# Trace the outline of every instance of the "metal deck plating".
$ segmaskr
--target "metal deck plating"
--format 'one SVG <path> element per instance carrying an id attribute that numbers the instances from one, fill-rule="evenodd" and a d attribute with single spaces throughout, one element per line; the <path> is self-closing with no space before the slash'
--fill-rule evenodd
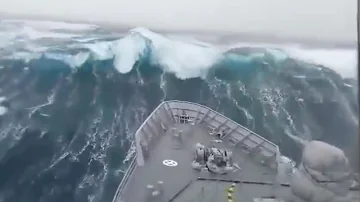
<path id="1" fill-rule="evenodd" d="M 195 103 L 180 101 L 167 101 L 162 103 L 153 111 L 136 132 L 135 141 L 137 153 L 115 194 L 113 202 L 162 202 L 177 201 L 181 202 L 190 201 L 226 201 L 227 196 L 225 191 L 232 183 L 236 183 L 234 198 L 238 201 L 256 201 L 268 199 L 272 200 L 297 201 L 302 201 L 291 195 L 287 176 L 279 177 L 276 173 L 280 155 L 278 146 L 212 109 Z M 230 149 L 233 153 L 233 161 L 240 168 L 222 175 L 209 172 L 201 172 L 194 169 L 191 165 L 194 159 L 195 143 L 200 143 L 206 146 L 214 146 L 221 149 Z M 222 131 L 221 141 L 214 141 L 214 137 L 210 133 Z M 180 138 L 174 134 L 181 134 Z M 278 183 L 274 183 L 276 178 Z"/>

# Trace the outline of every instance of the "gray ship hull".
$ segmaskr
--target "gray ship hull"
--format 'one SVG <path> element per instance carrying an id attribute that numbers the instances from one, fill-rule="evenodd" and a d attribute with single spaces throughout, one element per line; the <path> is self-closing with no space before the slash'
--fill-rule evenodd
<path id="1" fill-rule="evenodd" d="M 117 190 L 113 202 L 163 202 L 176 201 L 180 202 L 191 201 L 262 201 L 303 201 L 292 194 L 290 187 L 290 173 L 279 175 L 279 163 L 281 156 L 278 146 L 217 112 L 199 104 L 180 101 L 166 101 L 159 105 L 150 115 L 140 127 L 135 135 L 136 155 Z M 210 147 L 215 147 L 221 150 L 231 150 L 234 169 L 224 174 L 213 172 L 209 169 L 197 169 L 193 167 L 195 147 L 197 143 Z M 359 201 L 358 191 L 350 191 L 345 201 Z M 234 183 L 234 193 L 228 196 L 227 190 Z"/>

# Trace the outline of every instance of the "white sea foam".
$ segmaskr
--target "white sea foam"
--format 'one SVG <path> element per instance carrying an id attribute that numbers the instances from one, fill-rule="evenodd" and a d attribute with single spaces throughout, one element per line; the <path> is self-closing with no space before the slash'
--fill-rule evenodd
<path id="1" fill-rule="evenodd" d="M 272 54 L 277 58 L 281 60 L 289 57 L 298 59 L 307 62 L 311 63 L 325 66 L 335 71 L 344 77 L 351 78 L 356 77 L 357 73 L 357 49 L 335 49 L 313 48 L 306 48 L 298 44 L 286 44 L 254 43 L 237 43 L 227 47 L 230 49 L 232 48 L 243 47 L 258 47 L 267 48 L 267 51 Z"/>
<path id="2" fill-rule="evenodd" d="M 42 30 L 51 30 L 60 29 L 64 30 L 81 31 L 94 29 L 98 28 L 98 26 L 91 24 L 90 24 L 70 23 L 58 21 L 47 21 L 41 20 L 43 21 L 31 20 L 2 20 L 2 23 L 16 24 L 15 23 L 19 24 L 19 23 L 24 25 L 30 27 Z"/>
<path id="3" fill-rule="evenodd" d="M 7 108 L 6 108 L 2 106 L 0 106 L 0 116 L 4 115 L 7 111 Z"/>
<path id="4" fill-rule="evenodd" d="M 339 73 L 344 77 L 356 77 L 356 50 L 348 49 L 307 49 L 295 44 L 284 45 L 272 44 L 236 43 L 230 46 L 213 45 L 206 43 L 200 41 L 187 35 L 183 37 L 179 36 L 167 37 L 144 28 L 136 28 L 129 31 L 128 35 L 117 40 L 111 41 L 102 41 L 89 43 L 86 37 L 74 39 L 72 43 L 66 46 L 64 50 L 74 48 L 84 48 L 88 49 L 89 53 L 81 52 L 72 55 L 63 53 L 62 54 L 46 53 L 45 56 L 49 58 L 63 61 L 72 67 L 79 67 L 88 59 L 90 55 L 94 58 L 100 60 L 115 58 L 114 63 L 115 68 L 121 73 L 128 73 L 133 67 L 135 63 L 148 47 L 151 49 L 151 62 L 160 66 L 167 72 L 174 73 L 178 78 L 183 79 L 198 77 L 204 77 L 211 66 L 224 57 L 223 52 L 235 47 L 263 47 L 278 60 L 282 60 L 289 57 L 295 58 L 309 62 L 323 65 L 332 69 Z M 38 58 L 49 48 L 38 44 L 32 40 L 43 38 L 66 39 L 78 36 L 77 34 L 59 33 L 55 32 L 54 29 L 81 30 L 90 30 L 98 27 L 90 25 L 55 22 L 43 21 L 45 22 L 31 21 L 15 21 L 22 22 L 26 26 L 16 27 L 8 31 L 0 31 L 0 47 L 6 48 L 11 45 L 17 40 L 23 40 L 23 44 L 28 44 L 20 51 L 14 51 L 10 57 L 12 59 L 23 59 L 27 61 Z M 254 57 L 263 57 L 263 52 L 246 57 L 242 57 L 235 55 L 227 55 L 228 59 L 244 61 L 250 60 Z M 90 36 L 87 38 L 92 38 L 95 36 Z"/>
<path id="5" fill-rule="evenodd" d="M 114 56 L 115 52 L 114 53 L 115 44 L 117 43 L 110 41 L 106 41 L 104 42 L 100 42 L 88 44 L 83 44 L 79 45 L 77 44 L 69 47 L 84 47 L 90 50 L 94 58 L 98 59 L 99 60 L 105 60 L 110 59 Z"/>
<path id="6" fill-rule="evenodd" d="M 90 53 L 86 52 L 81 52 L 75 55 L 71 55 L 54 53 L 46 53 L 45 56 L 46 57 L 50 59 L 52 59 L 62 61 L 68 65 L 73 68 L 78 67 L 85 63 L 86 61 L 89 57 Z"/>
<path id="7" fill-rule="evenodd" d="M 129 34 L 125 37 L 111 43 L 109 42 L 101 42 L 93 44 L 85 44 L 80 46 L 90 49 L 94 57 L 100 60 L 112 58 L 115 55 L 114 67 L 121 73 L 128 73 L 132 68 L 141 55 L 145 53 L 146 48 L 151 48 L 151 62 L 160 66 L 166 71 L 169 72 L 174 73 L 178 78 L 183 79 L 206 76 L 205 75 L 207 71 L 221 56 L 222 50 L 211 47 L 189 43 L 178 40 L 171 39 L 143 28 L 136 28 L 129 31 Z M 149 43 L 146 41 L 152 41 Z M 151 47 L 147 47 L 148 44 Z"/>
<path id="8" fill-rule="evenodd" d="M 60 40 L 69 39 L 82 36 L 82 35 L 74 33 L 68 32 L 57 32 L 49 30 L 42 30 L 36 29 L 33 27 L 25 26 L 21 26 L 19 27 L 13 27 L 10 29 L 1 30 L 0 33 L 0 47 L 4 47 L 12 45 L 16 43 L 29 43 L 32 41 L 40 39 L 53 39 Z M 1 24 L 0 22 L 0 26 L 3 26 L 2 22 Z"/>
<path id="9" fill-rule="evenodd" d="M 178 78 L 182 79 L 198 77 L 203 77 L 208 69 L 217 61 L 221 58 L 221 51 L 214 48 L 201 46 L 170 39 L 159 34 L 155 33 L 143 28 L 137 28 L 130 31 L 137 33 L 146 38 L 151 40 L 152 50 L 152 62 L 160 65 L 164 70 L 175 74 Z M 138 44 L 136 45 L 140 46 L 143 44 Z"/>
<path id="10" fill-rule="evenodd" d="M 285 49 L 285 52 L 289 54 L 290 57 L 297 58 L 303 60 L 307 62 L 323 65 L 334 70 L 339 73 L 344 77 L 354 78 L 357 74 L 357 53 L 356 49 L 301 49 L 289 47 Z"/>
<path id="11" fill-rule="evenodd" d="M 55 38 L 60 39 L 58 38 L 66 39 L 74 37 L 81 36 L 77 34 L 64 33 L 54 32 L 43 30 L 37 30 L 31 27 L 24 27 L 20 29 L 19 29 L 17 34 L 17 38 L 19 35 L 23 35 L 21 36 L 26 39 L 33 40 L 44 38 Z"/>
<path id="12" fill-rule="evenodd" d="M 97 26 L 93 25 L 81 24 L 77 24 L 61 22 L 42 21 L 26 20 L 2 20 L 0 23 L 0 48 L 5 48 L 9 46 L 14 46 L 18 47 L 24 45 L 32 44 L 34 40 L 44 39 L 48 40 L 51 39 L 54 41 L 73 40 L 80 40 L 83 38 L 90 38 L 87 36 L 83 36 L 83 32 L 88 32 L 97 28 Z M 35 45 L 42 46 L 37 44 Z"/>
<path id="13" fill-rule="evenodd" d="M 6 58 L 10 59 L 19 60 L 24 60 L 22 61 L 28 62 L 33 59 L 38 59 L 42 56 L 41 55 L 40 53 L 30 52 L 24 52 L 21 51 L 17 52 Z"/>
<path id="14" fill-rule="evenodd" d="M 115 52 L 116 50 L 115 56 L 114 65 L 117 70 L 121 73 L 126 73 L 130 72 L 136 62 L 144 52 L 146 49 L 146 43 L 144 39 L 137 35 L 131 34 L 130 36 L 126 37 L 123 38 L 117 41 L 114 47 Z"/>
<path id="15" fill-rule="evenodd" d="M 336 71 L 345 77 L 350 77 L 354 78 L 356 70 L 356 50 L 346 49 L 306 49 L 296 45 L 257 44 L 238 44 L 235 46 L 227 47 L 227 49 L 192 44 L 177 40 L 172 40 L 166 37 L 143 28 L 137 28 L 130 31 L 136 32 L 152 41 L 154 57 L 152 58 L 154 62 L 160 64 L 166 71 L 174 73 L 178 77 L 182 79 L 205 76 L 204 75 L 210 66 L 212 65 L 222 57 L 222 52 L 230 48 L 241 47 L 262 47 L 267 48 L 268 52 L 272 54 L 280 60 L 288 58 L 295 58 L 309 62 L 326 66 Z M 144 45 L 144 41 L 135 39 L 131 36 L 127 36 L 119 41 L 132 41 L 130 48 L 127 46 L 119 46 L 114 50 L 116 55 L 120 54 L 128 50 L 134 51 L 133 54 L 138 55 L 143 51 Z M 132 68 L 129 66 L 117 66 L 117 69 L 124 74 Z M 121 57 L 120 61 L 123 60 L 134 60 L 136 57 Z M 133 64 L 135 61 L 123 61 L 116 64 Z M 261 57 L 261 54 L 256 54 L 252 57 Z M 246 58 L 237 58 L 241 60 Z"/>

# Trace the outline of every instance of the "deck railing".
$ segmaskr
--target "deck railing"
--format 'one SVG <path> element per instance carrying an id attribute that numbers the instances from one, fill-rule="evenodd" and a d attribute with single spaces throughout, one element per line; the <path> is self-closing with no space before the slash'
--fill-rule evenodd
<path id="1" fill-rule="evenodd" d="M 121 191 L 126 184 L 134 169 L 136 165 L 136 161 L 137 160 L 133 159 L 130 164 L 129 167 L 125 173 L 120 183 L 117 188 L 116 192 L 113 198 L 112 202 L 116 202 L 116 200 L 119 196 Z"/>
<path id="2" fill-rule="evenodd" d="M 223 139 L 229 138 L 228 139 L 241 147 L 247 148 L 253 151 L 257 150 L 261 151 L 263 155 L 270 158 L 273 157 L 277 162 L 281 156 L 277 145 L 259 135 L 234 121 L 229 118 L 210 108 L 196 103 L 187 102 L 185 101 L 172 100 L 162 102 L 146 119 L 139 128 L 135 134 L 135 142 L 137 151 L 136 156 L 137 164 L 140 166 L 144 165 L 144 153 L 141 144 L 146 144 L 148 148 L 151 148 L 155 141 L 157 136 L 164 133 L 164 130 L 169 129 L 174 123 L 179 121 L 180 116 L 186 114 L 196 124 L 204 124 L 213 130 L 221 130 L 226 129 L 227 131 Z"/>
<path id="3" fill-rule="evenodd" d="M 181 116 L 185 114 L 190 117 L 191 121 L 195 124 L 204 124 L 209 126 L 213 130 L 220 130 L 223 128 L 227 128 L 227 133 L 222 138 L 224 139 L 229 138 L 234 138 L 239 141 L 236 143 L 255 150 L 259 149 L 265 153 L 262 154 L 273 159 L 276 165 L 279 161 L 280 157 L 280 152 L 277 145 L 259 135 L 234 121 L 229 118 L 210 108 L 196 103 L 174 100 L 169 101 L 165 101 L 155 108 L 138 129 L 135 134 L 136 156 L 132 162 L 117 190 L 113 202 L 114 202 L 126 183 L 136 165 L 143 166 L 145 162 L 144 152 L 142 144 L 146 144 L 149 149 L 155 144 L 158 136 L 165 133 L 163 131 L 169 129 L 174 123 L 178 122 Z"/>
<path id="4" fill-rule="evenodd" d="M 218 131 L 225 130 L 225 135 L 221 138 L 224 140 L 228 139 L 232 140 L 241 147 L 245 147 L 251 150 L 257 150 L 261 151 L 264 156 L 272 158 L 277 162 L 280 158 L 280 153 L 279 149 L 277 145 L 236 122 L 216 111 L 208 107 L 195 103 L 188 102 L 184 101 L 178 101 L 166 101 L 167 105 L 166 109 L 171 111 L 175 119 L 180 117 L 184 113 L 188 116 L 190 116 L 191 121 L 195 124 L 202 124 L 207 125 L 211 130 Z"/>

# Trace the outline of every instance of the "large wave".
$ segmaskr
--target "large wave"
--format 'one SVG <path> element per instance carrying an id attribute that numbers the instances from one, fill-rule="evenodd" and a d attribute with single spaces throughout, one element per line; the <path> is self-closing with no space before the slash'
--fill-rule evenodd
<path id="1" fill-rule="evenodd" d="M 192 78 L 201 76 L 219 60 L 224 59 L 248 61 L 255 57 L 260 57 L 265 54 L 269 55 L 277 60 L 284 60 L 288 58 L 295 58 L 307 62 L 325 66 L 334 70 L 344 77 L 348 77 L 355 78 L 357 66 L 356 61 L 356 49 L 340 49 L 306 48 L 296 44 L 287 45 L 271 44 L 252 44 L 235 42 L 228 45 L 217 44 L 212 45 L 187 37 L 182 40 L 174 40 L 175 36 L 170 38 L 150 31 L 145 28 L 136 28 L 131 30 L 120 39 L 116 39 L 123 35 L 123 34 L 102 31 L 99 27 L 93 25 L 47 22 L 3 20 L 1 24 L 0 34 L 1 38 L 0 45 L 2 58 L 18 59 L 22 59 L 26 61 L 44 56 L 51 59 L 60 60 L 72 67 L 80 67 L 87 59 L 98 60 L 105 60 L 115 58 L 114 66 L 120 73 L 127 73 L 133 68 L 131 64 L 133 64 L 138 60 L 140 56 L 145 54 L 151 58 L 153 64 L 157 63 L 163 67 L 167 71 L 174 73 L 181 78 Z M 227 54 L 229 50 L 243 47 L 253 47 L 254 53 L 249 57 L 234 56 L 233 54 Z"/>
<path id="2" fill-rule="evenodd" d="M 3 36 L 0 51 L 0 143 L 0 201 L 110 201 L 134 151 L 132 146 L 133 134 L 149 113 L 163 100 L 177 99 L 197 102 L 215 109 L 279 145 L 283 154 L 295 160 L 299 159 L 300 146 L 295 143 L 291 137 L 295 136 L 304 139 L 320 139 L 347 149 L 352 139 L 358 133 L 358 119 L 357 86 L 354 79 L 339 74 L 339 69 L 344 64 L 352 67 L 352 50 L 307 50 L 292 46 L 238 44 L 229 46 L 205 43 L 198 40 L 180 39 L 155 33 L 144 28 L 136 28 L 121 34 L 106 31 L 99 27 L 88 25 L 79 27 L 62 24 L 54 26 L 18 21 L 0 23 L 0 32 Z M 349 55 L 347 63 L 337 61 L 344 55 Z M 326 60 L 320 60 L 328 54 L 335 54 Z"/>

